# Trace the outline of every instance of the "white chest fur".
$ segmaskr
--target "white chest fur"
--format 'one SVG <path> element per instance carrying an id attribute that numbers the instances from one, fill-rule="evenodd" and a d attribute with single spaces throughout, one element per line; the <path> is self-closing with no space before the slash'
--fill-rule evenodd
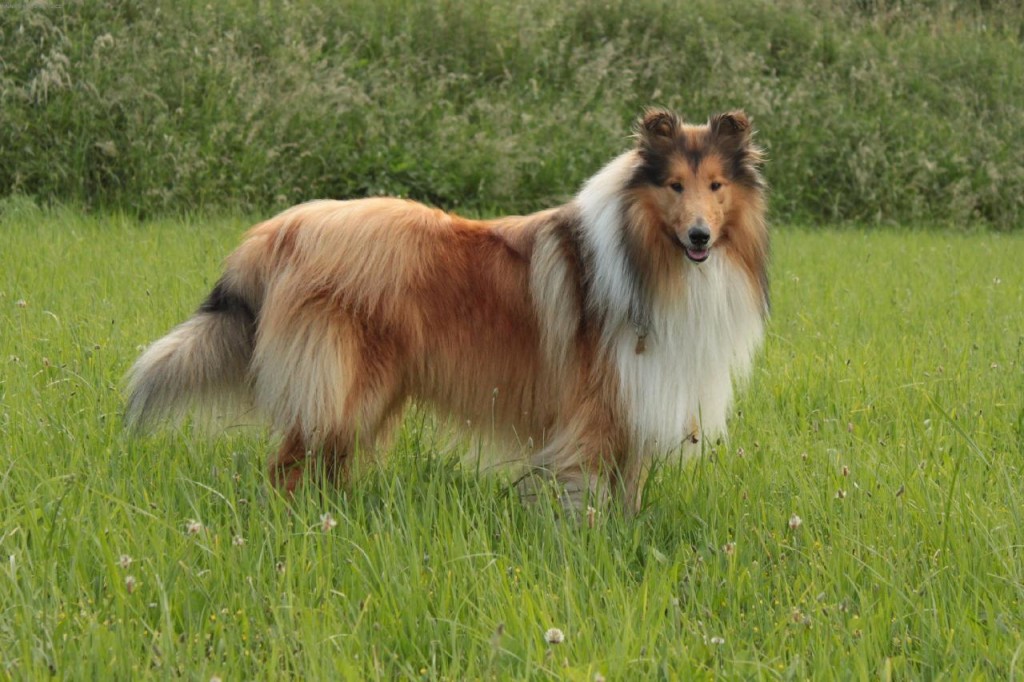
<path id="1" fill-rule="evenodd" d="M 760 298 L 755 295 L 745 274 L 722 254 L 713 254 L 709 260 L 699 265 L 687 264 L 685 280 L 678 297 L 655 309 L 643 351 L 638 353 L 636 329 L 623 324 L 618 331 L 611 349 L 618 371 L 623 404 L 633 429 L 635 445 L 655 454 L 671 451 L 696 434 L 706 439 L 724 434 L 735 381 L 741 381 L 749 375 L 753 357 L 763 337 L 763 321 Z"/>

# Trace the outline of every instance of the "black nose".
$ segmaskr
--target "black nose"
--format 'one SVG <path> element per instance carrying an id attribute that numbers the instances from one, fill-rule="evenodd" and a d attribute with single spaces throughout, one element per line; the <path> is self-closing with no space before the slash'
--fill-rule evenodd
<path id="1" fill-rule="evenodd" d="M 689 242 L 693 248 L 702 248 L 706 246 L 710 239 L 710 232 L 708 228 L 702 225 L 689 228 L 687 235 Z"/>

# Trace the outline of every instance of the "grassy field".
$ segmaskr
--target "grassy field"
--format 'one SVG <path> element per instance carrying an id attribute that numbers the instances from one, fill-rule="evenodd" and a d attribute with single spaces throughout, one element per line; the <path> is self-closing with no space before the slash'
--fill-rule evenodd
<path id="1" fill-rule="evenodd" d="M 7 201 L 0 208 L 0 618 L 0 677 L 94 679 L 678 679 L 697 677 L 1007 679 L 1024 678 L 1024 235 L 778 228 L 774 245 L 773 316 L 765 350 L 731 427 L 732 439 L 694 465 L 660 470 L 639 519 L 603 509 L 590 525 L 565 522 L 548 506 L 524 507 L 502 482 L 456 465 L 427 416 L 410 416 L 387 467 L 348 492 L 306 490 L 291 504 L 269 490 L 262 463 L 272 445 L 261 431 L 234 431 L 211 441 L 184 430 L 132 441 L 122 430 L 121 378 L 139 350 L 189 313 L 214 283 L 220 262 L 246 225 L 242 219 L 134 221 L 36 209 L 26 201 Z M 561 644 L 544 641 L 550 627 L 565 633 Z"/>

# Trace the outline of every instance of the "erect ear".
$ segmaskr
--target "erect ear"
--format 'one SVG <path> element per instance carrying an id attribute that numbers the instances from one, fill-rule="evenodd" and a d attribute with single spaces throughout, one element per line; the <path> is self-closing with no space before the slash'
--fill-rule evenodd
<path id="1" fill-rule="evenodd" d="M 712 136 L 723 141 L 730 141 L 734 144 L 741 146 L 749 142 L 752 133 L 750 119 L 741 109 L 713 116 L 709 121 L 709 126 Z"/>
<path id="2" fill-rule="evenodd" d="M 637 125 L 637 138 L 640 146 L 653 147 L 674 140 L 682 124 L 682 119 L 675 113 L 664 109 L 654 108 L 647 109 Z"/>

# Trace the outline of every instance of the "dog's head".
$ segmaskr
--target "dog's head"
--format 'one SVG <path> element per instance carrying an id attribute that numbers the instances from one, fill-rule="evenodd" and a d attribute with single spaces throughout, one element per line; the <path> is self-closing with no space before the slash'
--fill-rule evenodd
<path id="1" fill-rule="evenodd" d="M 712 256 L 716 245 L 728 237 L 727 233 L 737 214 L 761 197 L 765 186 L 760 171 L 762 152 L 752 141 L 753 131 L 750 120 L 743 111 L 734 111 L 713 116 L 704 125 L 688 125 L 675 113 L 661 109 L 650 109 L 642 116 L 636 126 L 637 150 L 641 161 L 628 186 L 643 207 L 646 215 L 660 229 L 661 233 L 693 263 L 702 263 Z"/>

